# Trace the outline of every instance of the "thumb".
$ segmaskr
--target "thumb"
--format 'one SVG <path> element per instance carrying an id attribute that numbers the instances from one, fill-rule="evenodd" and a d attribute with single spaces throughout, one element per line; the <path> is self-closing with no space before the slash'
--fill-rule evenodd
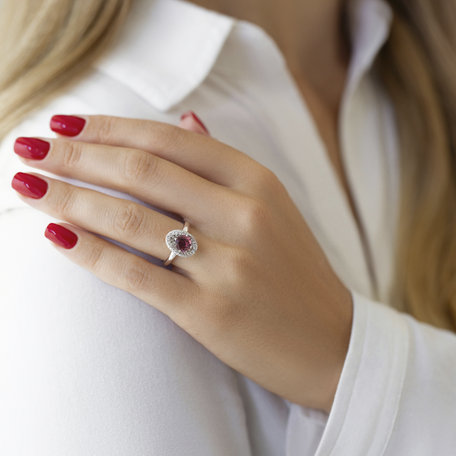
<path id="1" fill-rule="evenodd" d="M 204 124 L 196 115 L 193 111 L 188 111 L 183 113 L 180 119 L 179 127 L 192 131 L 209 136 L 210 134 Z"/>

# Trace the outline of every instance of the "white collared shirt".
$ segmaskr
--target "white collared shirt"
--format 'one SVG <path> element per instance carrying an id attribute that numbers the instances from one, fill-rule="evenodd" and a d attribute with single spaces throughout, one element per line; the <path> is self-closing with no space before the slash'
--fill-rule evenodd
<path id="1" fill-rule="evenodd" d="M 386 0 L 350 0 L 350 32 L 354 43 L 341 109 L 339 128 L 342 158 L 368 243 L 364 246 L 348 203 L 312 117 L 274 40 L 260 27 L 178 0 L 136 0 L 130 15 L 113 48 L 94 66 L 92 74 L 29 117 L 0 144 L 0 243 L 1 259 L 0 362 L 5 375 L 0 375 L 0 453 L 10 455 L 115 455 L 280 456 L 451 455 L 456 447 L 456 334 L 424 324 L 390 306 L 398 199 L 398 171 L 397 132 L 391 103 L 371 67 L 389 32 L 393 13 Z M 216 138 L 244 152 L 274 171 L 284 184 L 341 279 L 353 293 L 354 316 L 350 345 L 330 415 L 297 405 L 272 394 L 224 364 L 159 311 L 127 293 L 105 283 L 60 255 L 42 235 L 47 223 L 55 220 L 23 203 L 9 186 L 16 171 L 31 171 L 11 152 L 15 136 L 47 136 L 50 115 L 58 113 L 103 114 L 147 118 L 177 124 L 181 113 L 193 109 Z M 139 202 L 128 194 L 59 176 L 61 180 Z M 121 245 L 155 263 L 161 261 Z"/>

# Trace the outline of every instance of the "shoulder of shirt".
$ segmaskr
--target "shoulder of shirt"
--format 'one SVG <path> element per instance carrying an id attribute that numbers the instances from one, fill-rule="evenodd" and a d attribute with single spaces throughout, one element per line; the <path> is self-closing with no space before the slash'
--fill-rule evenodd
<path id="1" fill-rule="evenodd" d="M 214 66 L 228 36 L 233 33 L 240 33 L 244 29 L 255 32 L 278 48 L 272 37 L 260 27 L 248 21 L 241 20 L 207 9 L 184 0 L 135 0 L 126 22 L 109 50 L 94 65 L 95 69 L 122 83 L 139 95 L 159 111 L 167 111 L 186 97 L 204 81 Z M 379 46 L 379 40 L 384 40 L 389 28 L 392 15 L 391 6 L 384 0 L 349 0 L 349 14 L 351 39 L 355 46 L 354 52 L 358 67 L 373 57 Z M 246 38 L 252 35 L 245 34 Z"/>
<path id="2" fill-rule="evenodd" d="M 235 18 L 180 0 L 134 0 L 126 21 L 111 48 L 102 58 L 95 63 L 95 68 L 111 77 L 120 81 L 144 98 L 160 111 L 166 111 L 184 98 L 203 81 L 214 64 L 220 51 L 236 20 Z"/>

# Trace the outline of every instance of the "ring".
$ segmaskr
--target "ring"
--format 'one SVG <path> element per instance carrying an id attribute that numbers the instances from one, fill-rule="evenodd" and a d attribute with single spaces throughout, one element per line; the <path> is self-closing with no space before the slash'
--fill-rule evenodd
<path id="1" fill-rule="evenodd" d="M 187 257 L 193 255 L 196 251 L 198 247 L 197 243 L 195 239 L 188 231 L 189 224 L 186 220 L 184 226 L 181 230 L 173 230 L 168 232 L 165 239 L 167 247 L 169 248 L 171 252 L 167 260 L 164 260 L 164 266 L 169 265 L 173 261 L 176 256 Z"/>

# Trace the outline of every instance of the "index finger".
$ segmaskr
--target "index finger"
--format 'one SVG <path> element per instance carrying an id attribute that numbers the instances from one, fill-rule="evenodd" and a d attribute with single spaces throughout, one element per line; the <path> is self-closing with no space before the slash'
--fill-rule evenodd
<path id="1" fill-rule="evenodd" d="M 205 178 L 221 185 L 234 188 L 240 187 L 249 179 L 255 166 L 262 166 L 244 153 L 213 138 L 166 123 L 152 120 L 117 117 L 113 116 L 95 115 L 72 116 L 58 115 L 51 118 L 51 129 L 56 133 L 71 137 L 75 140 L 92 143 L 118 146 L 139 149 L 152 153 L 160 157 L 171 161 Z"/>

